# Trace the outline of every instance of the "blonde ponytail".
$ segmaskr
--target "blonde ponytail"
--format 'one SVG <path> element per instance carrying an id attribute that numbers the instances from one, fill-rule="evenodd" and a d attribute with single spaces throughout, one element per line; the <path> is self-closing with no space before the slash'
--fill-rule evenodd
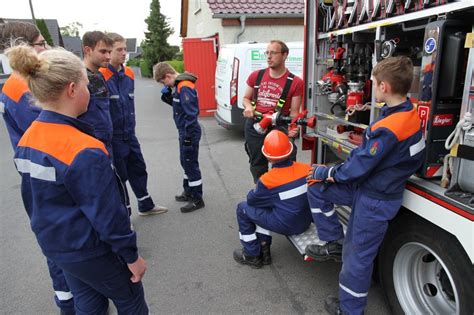
<path id="1" fill-rule="evenodd" d="M 33 48 L 25 45 L 20 45 L 7 50 L 6 53 L 9 58 L 10 64 L 13 69 L 18 72 L 27 80 L 30 91 L 40 104 L 45 103 L 53 102 L 57 100 L 67 85 L 72 82 L 79 83 L 83 78 L 83 72 L 85 67 L 81 60 L 74 54 L 61 48 L 57 48 L 44 51 L 38 54 Z"/>

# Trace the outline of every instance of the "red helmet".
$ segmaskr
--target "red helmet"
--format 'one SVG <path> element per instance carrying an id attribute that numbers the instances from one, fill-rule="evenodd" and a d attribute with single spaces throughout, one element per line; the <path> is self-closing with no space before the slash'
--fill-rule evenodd
<path id="1" fill-rule="evenodd" d="M 262 148 L 262 152 L 264 156 L 271 160 L 281 160 L 288 157 L 291 153 L 293 148 L 293 144 L 289 140 L 287 135 L 281 131 L 277 130 L 272 130 L 267 135 L 264 140 L 264 144 Z"/>

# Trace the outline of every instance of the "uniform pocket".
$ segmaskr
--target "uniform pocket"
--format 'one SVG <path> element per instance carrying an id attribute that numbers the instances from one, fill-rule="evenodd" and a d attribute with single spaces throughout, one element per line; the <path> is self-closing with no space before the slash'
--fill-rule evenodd
<path id="1" fill-rule="evenodd" d="M 115 256 L 115 257 L 111 259 L 110 269 L 110 273 L 107 278 L 102 281 L 102 285 L 107 292 L 107 296 L 112 299 L 125 299 L 131 297 L 134 293 L 132 286 L 133 283 L 130 281 L 131 273 L 127 267 L 126 263 L 122 262 L 119 257 Z"/>

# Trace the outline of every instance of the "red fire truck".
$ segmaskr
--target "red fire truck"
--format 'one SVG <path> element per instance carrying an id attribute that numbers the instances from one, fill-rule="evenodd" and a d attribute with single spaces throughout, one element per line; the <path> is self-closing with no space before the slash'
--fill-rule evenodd
<path id="1" fill-rule="evenodd" d="M 305 24 L 305 108 L 310 116 L 318 122 L 312 127 L 305 127 L 303 135 L 303 148 L 312 150 L 312 162 L 327 164 L 341 162 L 360 144 L 362 132 L 378 114 L 381 104 L 377 104 L 371 86 L 371 72 L 374 65 L 382 59 L 398 55 L 405 55 L 411 58 L 415 67 L 413 84 L 409 96 L 417 107 L 423 124 L 427 152 L 423 168 L 407 182 L 402 209 L 392 221 L 378 255 L 375 269 L 391 308 L 395 314 L 474 314 L 474 132 L 472 115 L 474 110 L 474 50 L 473 46 L 474 4 L 472 0 L 449 1 L 443 0 L 307 0 Z M 303 256 L 306 244 L 318 242 L 314 225 L 306 233 L 289 238 Z M 351 209 L 345 207 L 337 207 L 340 220 L 347 225 Z"/>

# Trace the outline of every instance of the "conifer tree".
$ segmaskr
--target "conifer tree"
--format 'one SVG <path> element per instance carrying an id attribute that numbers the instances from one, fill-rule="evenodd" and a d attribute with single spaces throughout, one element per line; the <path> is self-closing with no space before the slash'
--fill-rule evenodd
<path id="1" fill-rule="evenodd" d="M 176 49 L 172 48 L 167 41 L 169 36 L 174 32 L 167 19 L 161 12 L 160 0 L 152 0 L 150 6 L 150 15 L 145 20 L 148 26 L 148 30 L 145 34 L 145 38 L 141 45 L 143 49 L 143 55 L 150 65 L 154 65 L 158 62 L 172 59 Z"/>

